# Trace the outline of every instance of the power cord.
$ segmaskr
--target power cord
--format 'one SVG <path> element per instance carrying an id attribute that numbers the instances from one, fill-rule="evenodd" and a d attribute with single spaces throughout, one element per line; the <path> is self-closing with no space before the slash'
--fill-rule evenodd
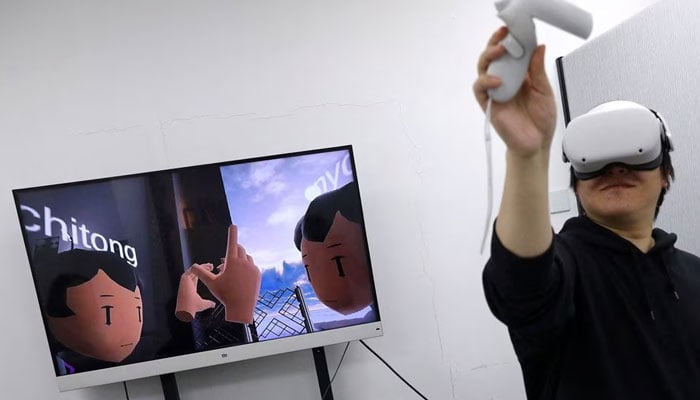
<path id="1" fill-rule="evenodd" d="M 393 368 L 377 353 L 362 340 L 358 341 L 364 346 L 400 379 L 417 394 L 424 400 L 429 400 L 420 392 L 405 379 Z M 331 385 L 335 378 L 339 370 L 351 342 L 347 342 L 338 364 L 331 378 L 329 383 L 322 396 L 322 400 L 325 400 L 327 394 L 331 387 Z"/>
<path id="2" fill-rule="evenodd" d="M 393 368 L 377 353 L 362 340 L 358 340 L 362 344 L 373 354 L 381 361 L 384 363 L 386 367 L 390 369 L 390 370 L 419 396 L 425 400 L 429 400 L 420 392 L 405 379 Z"/>
<path id="3" fill-rule="evenodd" d="M 338 364 L 330 380 L 327 387 L 324 391 L 322 396 L 322 400 L 325 400 L 327 395 L 336 376 L 339 370 L 351 342 L 347 342 L 345 347 Z"/>
<path id="4" fill-rule="evenodd" d="M 492 144 L 490 126 L 491 128 L 491 107 L 492 101 L 489 97 L 485 113 L 484 136 L 484 141 L 486 150 L 487 182 L 487 215 L 480 248 L 480 254 L 483 254 L 488 236 L 491 226 L 491 221 L 493 209 L 493 179 Z"/>

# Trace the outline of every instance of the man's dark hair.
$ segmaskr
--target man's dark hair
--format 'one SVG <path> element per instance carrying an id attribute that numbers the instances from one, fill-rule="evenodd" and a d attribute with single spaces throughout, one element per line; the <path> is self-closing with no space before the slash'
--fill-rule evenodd
<path id="1" fill-rule="evenodd" d="M 75 249 L 60 253 L 43 262 L 42 268 L 49 270 L 52 275 L 46 306 L 47 314 L 52 317 L 67 317 L 75 314 L 66 304 L 67 289 L 84 283 L 95 277 L 101 268 L 114 282 L 127 289 L 133 291 L 141 285 L 133 267 L 118 256 L 109 252 L 97 251 L 90 251 L 79 249 Z"/>
<path id="2" fill-rule="evenodd" d="M 302 238 L 310 241 L 323 242 L 329 231 L 334 219 L 336 212 L 340 212 L 343 217 L 353 222 L 361 223 L 362 219 L 361 208 L 359 198 L 359 193 L 357 184 L 353 181 L 335 190 L 322 194 L 311 201 L 304 216 L 299 220 L 295 228 L 294 237 L 294 241 L 297 249 L 301 250 L 301 242 Z"/>

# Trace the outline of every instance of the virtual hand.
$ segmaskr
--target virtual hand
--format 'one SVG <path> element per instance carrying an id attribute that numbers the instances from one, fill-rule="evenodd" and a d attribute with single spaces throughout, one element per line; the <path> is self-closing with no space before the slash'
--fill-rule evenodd
<path id="1" fill-rule="evenodd" d="M 533 54 L 527 75 L 517 95 L 511 100 L 504 103 L 492 102 L 491 109 L 491 122 L 511 152 L 523 157 L 535 155 L 540 151 L 549 149 L 556 122 L 556 107 L 553 92 L 544 68 L 544 46 L 539 46 Z M 478 61 L 478 77 L 474 83 L 473 88 L 476 99 L 484 111 L 489 97 L 487 90 L 498 87 L 501 82 L 500 78 L 487 75 L 487 69 L 490 63 L 504 54 L 505 48 L 498 43 L 507 35 L 508 31 L 506 27 L 502 27 L 493 34 Z"/>
<path id="2" fill-rule="evenodd" d="M 228 233 L 228 242 L 226 254 L 223 265 L 219 269 L 219 273 L 213 273 L 211 269 L 197 264 L 192 266 L 192 270 L 226 308 L 226 320 L 231 322 L 252 323 L 254 310 L 259 294 L 261 279 L 261 272 L 255 264 L 253 259 L 238 242 L 236 225 L 230 225 Z"/>
<path id="3" fill-rule="evenodd" d="M 191 322 L 194 318 L 196 313 L 215 307 L 214 301 L 202 299 L 197 292 L 197 284 L 199 280 L 193 271 L 194 266 L 210 271 L 214 268 L 212 264 L 204 264 L 202 265 L 196 264 L 187 269 L 182 275 L 180 280 L 175 314 L 178 319 L 184 322 Z"/>

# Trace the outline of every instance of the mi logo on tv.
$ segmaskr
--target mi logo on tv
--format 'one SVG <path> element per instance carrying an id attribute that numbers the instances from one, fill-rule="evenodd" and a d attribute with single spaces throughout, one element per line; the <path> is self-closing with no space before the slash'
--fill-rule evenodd
<path id="1" fill-rule="evenodd" d="M 222 353 L 221 356 L 223 358 L 227 358 L 228 356 L 228 354 L 226 353 Z"/>

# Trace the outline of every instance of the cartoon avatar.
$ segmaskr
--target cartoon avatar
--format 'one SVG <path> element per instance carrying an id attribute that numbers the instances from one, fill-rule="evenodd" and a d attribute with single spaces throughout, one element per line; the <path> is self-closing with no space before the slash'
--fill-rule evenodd
<path id="1" fill-rule="evenodd" d="M 140 340 L 143 323 L 143 307 L 140 284 L 133 267 L 120 258 L 108 252 L 90 251 L 75 249 L 57 255 L 55 261 L 48 265 L 56 274 L 50 286 L 47 307 L 47 318 L 49 329 L 57 340 L 69 349 L 85 356 L 100 360 L 112 362 L 120 362 L 130 355 Z"/>
<path id="2" fill-rule="evenodd" d="M 296 246 L 301 252 L 308 278 L 320 301 L 328 307 L 345 315 L 358 311 L 372 304 L 373 298 L 367 252 L 361 222 L 361 212 L 358 200 L 358 188 L 354 181 L 342 187 L 319 196 L 310 203 L 305 214 L 297 224 L 294 238 Z"/>
<path id="3" fill-rule="evenodd" d="M 225 307 L 225 321 L 251 324 L 254 319 L 254 312 L 261 286 L 261 271 L 255 264 L 253 258 L 247 254 L 245 248 L 238 243 L 238 233 L 236 225 L 230 225 L 228 232 L 228 243 L 225 257 L 222 264 L 218 266 L 218 273 L 213 273 L 213 264 L 194 264 L 183 273 L 180 281 L 175 316 L 183 322 L 191 322 L 194 318 L 196 313 L 213 307 L 214 303 L 209 300 L 202 299 L 197 292 L 197 283 L 200 279 L 211 292 Z"/>

